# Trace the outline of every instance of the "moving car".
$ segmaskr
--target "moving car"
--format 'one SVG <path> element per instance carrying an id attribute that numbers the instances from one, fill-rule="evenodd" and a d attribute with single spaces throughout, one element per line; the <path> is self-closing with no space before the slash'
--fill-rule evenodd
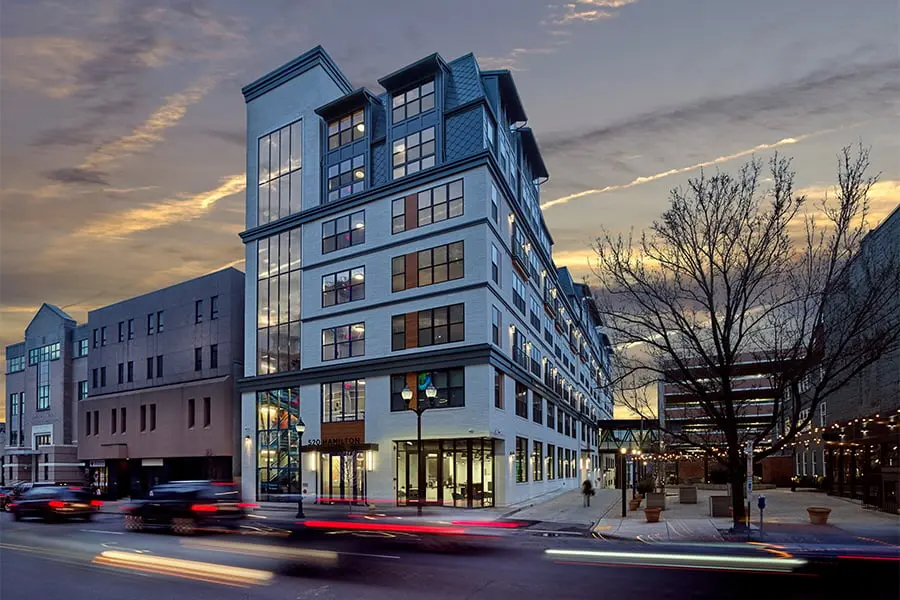
<path id="1" fill-rule="evenodd" d="M 8 506 L 16 521 L 26 517 L 37 517 L 50 521 L 79 518 L 89 521 L 102 505 L 101 501 L 92 499 L 88 491 L 81 487 L 71 486 L 34 486 L 12 500 Z"/>
<path id="2" fill-rule="evenodd" d="M 249 509 L 256 506 L 242 502 L 238 486 L 232 482 L 198 481 L 177 481 L 155 486 L 149 493 L 147 498 L 135 501 L 124 507 L 126 529 L 138 531 L 151 527 L 169 528 L 173 533 L 185 535 L 192 534 L 201 529 L 239 528 Z"/>

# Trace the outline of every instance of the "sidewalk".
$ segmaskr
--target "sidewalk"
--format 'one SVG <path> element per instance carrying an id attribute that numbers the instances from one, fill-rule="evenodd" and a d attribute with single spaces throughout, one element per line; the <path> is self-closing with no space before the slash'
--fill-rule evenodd
<path id="1" fill-rule="evenodd" d="M 617 503 L 617 498 L 620 492 L 614 489 L 595 489 L 596 495 L 591 498 L 591 504 L 588 508 L 583 505 L 583 498 L 580 489 L 573 489 L 563 492 L 548 500 L 514 509 L 504 514 L 505 517 L 590 528 L 610 512 Z"/>
<path id="2" fill-rule="evenodd" d="M 751 529 L 753 539 L 760 539 L 757 500 L 760 494 L 765 496 L 767 505 L 764 514 L 763 537 L 766 541 L 786 543 L 871 543 L 900 545 L 900 516 L 863 509 L 859 503 L 846 499 L 815 492 L 791 492 L 787 490 L 775 489 L 752 495 Z M 647 523 L 643 511 L 644 503 L 638 511 L 628 511 L 626 519 L 620 518 L 620 504 L 605 518 L 601 519 L 593 529 L 599 537 L 648 542 L 671 542 L 676 543 L 725 541 L 735 537 L 727 532 L 733 527 L 732 518 L 709 518 L 709 495 L 722 495 L 717 491 L 698 490 L 698 504 L 680 504 L 676 488 L 668 490 L 665 508 L 658 523 Z M 831 508 L 828 525 L 810 525 L 806 509 L 813 506 Z"/>

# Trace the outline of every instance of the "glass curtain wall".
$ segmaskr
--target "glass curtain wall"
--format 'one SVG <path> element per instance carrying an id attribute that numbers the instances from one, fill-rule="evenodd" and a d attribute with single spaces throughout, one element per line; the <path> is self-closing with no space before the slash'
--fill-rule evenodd
<path id="1" fill-rule="evenodd" d="M 257 392 L 257 474 L 258 496 L 259 500 L 293 500 L 299 492 L 298 465 L 299 452 L 298 435 L 295 430 L 295 425 L 300 414 L 300 401 L 299 388 L 282 389 Z"/>
<path id="2" fill-rule="evenodd" d="M 492 439 L 480 439 L 428 440 L 422 443 L 425 463 L 425 504 L 469 508 L 494 507 L 494 443 Z M 397 454 L 397 502 L 398 506 L 415 505 L 418 500 L 418 454 L 416 441 L 396 442 Z"/>

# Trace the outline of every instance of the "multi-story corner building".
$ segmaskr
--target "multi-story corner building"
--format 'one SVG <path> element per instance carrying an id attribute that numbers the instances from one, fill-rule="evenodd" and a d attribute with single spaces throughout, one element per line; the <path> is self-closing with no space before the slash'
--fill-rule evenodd
<path id="1" fill-rule="evenodd" d="M 597 330 L 600 320 L 589 290 L 552 263 L 550 234 L 539 209 L 539 185 L 549 177 L 510 72 L 481 70 L 472 54 L 449 62 L 434 54 L 379 79 L 384 93 L 355 88 L 319 46 L 243 88 L 247 108 L 246 285 L 245 377 L 242 383 L 242 467 L 244 497 L 271 500 L 295 498 L 299 492 L 322 501 L 387 501 L 401 505 L 415 503 L 422 485 L 427 503 L 464 507 L 504 505 L 560 489 L 570 489 L 597 471 L 597 419 L 611 416 L 611 400 L 603 390 L 609 367 L 609 345 Z M 422 455 L 417 446 L 417 406 L 422 408 Z M 299 419 L 306 425 L 301 448 L 295 427 Z M 419 460 L 424 461 L 424 479 L 419 482 Z"/>
<path id="2" fill-rule="evenodd" d="M 78 340 L 88 357 L 78 404 L 78 458 L 84 462 L 92 482 L 102 494 L 114 497 L 141 493 L 158 483 L 176 479 L 228 479 L 240 474 L 238 454 L 239 418 L 236 382 L 241 373 L 243 351 L 244 275 L 239 271 L 229 268 L 89 312 L 83 338 Z"/>
<path id="3" fill-rule="evenodd" d="M 82 341 L 86 336 L 86 326 L 78 326 L 73 318 L 56 306 L 43 304 L 25 330 L 25 340 L 6 347 L 7 436 L 4 461 L 6 483 L 22 481 L 81 482 L 84 476 L 76 454 L 78 435 L 76 407 L 87 379 L 87 350 Z"/>

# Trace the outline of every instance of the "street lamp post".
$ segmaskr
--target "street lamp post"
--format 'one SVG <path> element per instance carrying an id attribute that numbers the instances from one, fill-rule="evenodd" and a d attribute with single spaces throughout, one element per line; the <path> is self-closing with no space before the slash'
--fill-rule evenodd
<path id="1" fill-rule="evenodd" d="M 418 481 L 417 488 L 417 515 L 421 517 L 425 500 L 425 480 L 426 476 L 425 459 L 423 454 L 422 437 L 422 414 L 428 409 L 438 393 L 437 387 L 430 383 L 424 391 L 428 400 L 428 404 L 418 401 L 413 408 L 412 403 L 414 395 L 413 391 L 407 386 L 401 391 L 401 396 L 405 403 L 408 410 L 413 410 L 417 416 L 417 469 L 418 473 L 417 477 Z"/>
<path id="2" fill-rule="evenodd" d="M 621 515 L 624 519 L 626 515 L 626 459 L 625 455 L 628 450 L 624 447 L 620 448 L 618 457 L 621 464 L 620 474 L 621 496 Z"/>
<path id="3" fill-rule="evenodd" d="M 298 434 L 298 506 L 296 518 L 305 518 L 303 507 L 302 473 L 302 439 L 305 428 L 305 424 L 299 415 L 297 421 L 295 424 L 295 429 Z"/>

